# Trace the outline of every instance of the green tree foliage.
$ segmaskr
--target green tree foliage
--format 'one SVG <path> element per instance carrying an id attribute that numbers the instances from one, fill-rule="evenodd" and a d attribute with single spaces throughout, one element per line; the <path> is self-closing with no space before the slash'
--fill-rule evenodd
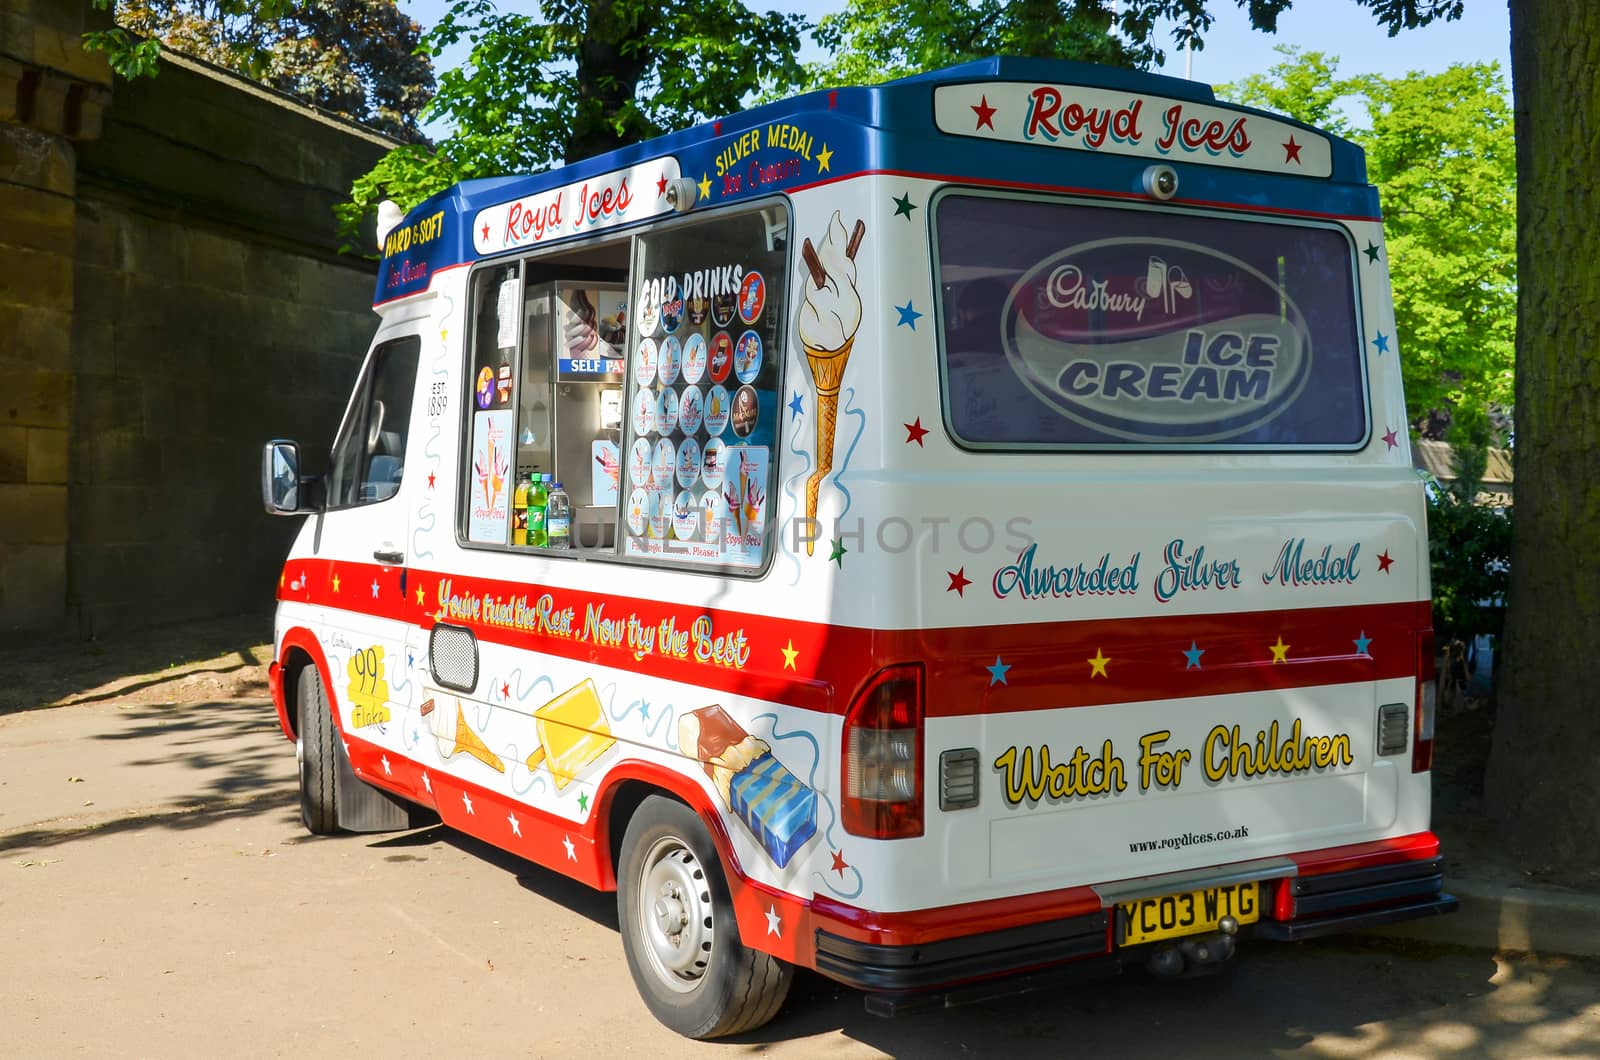
<path id="1" fill-rule="evenodd" d="M 1414 424 L 1449 421 L 1435 410 L 1511 407 L 1516 316 L 1516 178 L 1513 128 L 1504 82 L 1494 64 L 1457 64 L 1438 74 L 1411 73 L 1398 78 L 1337 76 L 1337 57 L 1280 46 L 1284 60 L 1267 72 L 1218 89 L 1223 97 L 1283 113 L 1352 138 L 1366 149 L 1369 177 L 1380 190 L 1409 418 Z M 1350 119 L 1351 108 L 1366 111 L 1364 125 Z"/>
<path id="2" fill-rule="evenodd" d="M 563 160 L 574 160 L 742 109 L 743 101 L 758 90 L 792 88 L 801 78 L 795 56 L 805 24 L 798 16 L 750 11 L 743 4 L 703 0 L 548 0 L 533 14 L 501 12 L 491 0 L 457 0 L 423 42 L 434 53 L 466 37 L 473 45 L 467 64 L 443 74 L 428 115 L 451 124 L 452 133 L 435 145 L 406 147 L 390 154 L 354 185 L 351 202 L 339 210 L 342 229 L 351 235 L 382 198 L 393 198 L 405 209 L 460 179 L 542 169 Z"/>
<path id="3" fill-rule="evenodd" d="M 1487 416 L 1477 409 L 1463 408 L 1452 423 L 1449 434 L 1456 465 L 1456 479 L 1445 488 L 1436 483 L 1430 493 L 1428 522 L 1434 626 L 1440 640 L 1469 640 L 1478 634 L 1500 635 L 1504 623 L 1506 595 L 1509 589 L 1512 526 L 1510 510 L 1502 515 L 1489 506 L 1476 502 L 1486 468 L 1492 432 Z"/>
<path id="4" fill-rule="evenodd" d="M 116 29 L 88 35 L 87 46 L 106 52 L 117 72 L 127 77 L 153 74 L 160 45 L 240 73 L 321 108 L 364 123 L 403 140 L 420 140 L 416 120 L 434 90 L 431 58 L 420 52 L 421 26 L 400 11 L 395 0 L 118 0 L 115 7 Z"/>

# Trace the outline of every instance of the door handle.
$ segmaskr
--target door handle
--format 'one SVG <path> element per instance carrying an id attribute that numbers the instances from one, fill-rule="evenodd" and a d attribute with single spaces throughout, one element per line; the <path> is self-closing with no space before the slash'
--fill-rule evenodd
<path id="1" fill-rule="evenodd" d="M 386 549 L 378 549 L 373 552 L 374 558 L 383 563 L 396 566 L 403 565 L 404 561 L 404 554 L 398 550 Z"/>

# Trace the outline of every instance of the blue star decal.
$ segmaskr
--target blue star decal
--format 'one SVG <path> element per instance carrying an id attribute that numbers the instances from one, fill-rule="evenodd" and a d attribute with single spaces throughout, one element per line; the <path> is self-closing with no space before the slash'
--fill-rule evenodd
<path id="1" fill-rule="evenodd" d="M 1380 331 L 1372 342 L 1380 355 L 1389 351 L 1389 337 Z"/>
<path id="2" fill-rule="evenodd" d="M 985 668 L 991 675 L 990 687 L 996 684 L 1007 684 L 1006 674 L 1012 668 L 1011 664 L 1003 664 L 998 653 L 994 664 Z"/>
<path id="3" fill-rule="evenodd" d="M 1198 649 L 1196 641 L 1192 640 L 1190 648 L 1181 653 L 1187 658 L 1186 669 L 1201 667 L 1200 659 L 1206 649 Z"/>
<path id="4" fill-rule="evenodd" d="M 915 331 L 915 321 L 924 315 L 914 310 L 913 300 L 908 299 L 907 305 L 894 307 L 899 314 L 898 326 L 908 326 Z"/>
<path id="5" fill-rule="evenodd" d="M 1354 645 L 1357 653 L 1363 655 L 1370 655 L 1369 648 L 1372 638 L 1368 637 L 1362 630 L 1358 637 L 1353 640 Z"/>
<path id="6" fill-rule="evenodd" d="M 646 701 L 640 701 L 640 711 L 642 719 L 648 722 L 649 718 L 649 703 Z"/>
<path id="7" fill-rule="evenodd" d="M 796 416 L 803 414 L 803 408 L 801 396 L 798 392 L 794 392 L 792 399 L 788 406 Z"/>

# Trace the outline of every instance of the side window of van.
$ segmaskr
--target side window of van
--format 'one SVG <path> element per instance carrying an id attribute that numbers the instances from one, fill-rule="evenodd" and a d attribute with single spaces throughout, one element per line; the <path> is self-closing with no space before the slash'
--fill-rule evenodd
<path id="1" fill-rule="evenodd" d="M 328 508 L 345 508 L 383 501 L 397 494 L 401 483 L 414 387 L 421 344 L 415 335 L 385 343 L 374 351 L 343 429 L 334 446 L 328 480 Z"/>

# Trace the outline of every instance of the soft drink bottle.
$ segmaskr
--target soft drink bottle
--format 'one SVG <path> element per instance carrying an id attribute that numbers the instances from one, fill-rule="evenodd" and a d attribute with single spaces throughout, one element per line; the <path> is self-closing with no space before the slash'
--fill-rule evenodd
<path id="1" fill-rule="evenodd" d="M 528 508 L 533 476 L 531 473 L 518 480 L 514 496 L 512 533 L 511 544 L 518 546 L 528 545 Z"/>
<path id="2" fill-rule="evenodd" d="M 528 543 L 535 547 L 544 547 L 547 543 L 547 502 L 548 498 L 547 485 L 550 475 L 538 475 L 530 487 L 528 515 Z"/>
<path id="3" fill-rule="evenodd" d="M 571 548 L 571 514 L 570 501 L 560 482 L 553 482 L 548 496 L 545 523 L 549 547 L 560 549 Z"/>

